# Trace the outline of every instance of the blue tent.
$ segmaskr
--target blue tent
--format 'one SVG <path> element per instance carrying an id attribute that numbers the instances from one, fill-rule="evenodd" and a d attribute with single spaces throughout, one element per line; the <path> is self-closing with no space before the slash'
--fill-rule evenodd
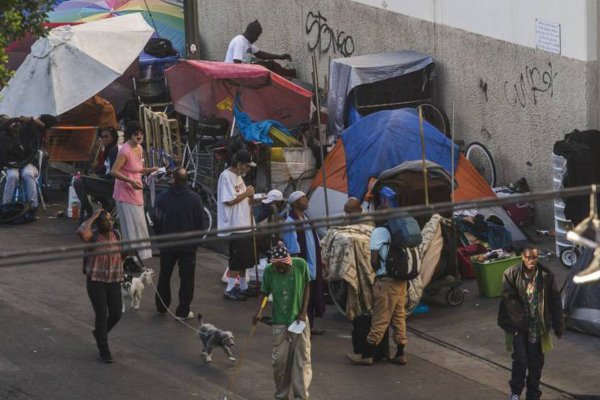
<path id="1" fill-rule="evenodd" d="M 420 160 L 422 156 L 422 150 L 418 115 L 414 109 L 383 110 L 363 118 L 342 133 L 341 138 L 344 145 L 348 184 L 348 195 L 362 199 L 366 193 L 368 184 L 370 178 L 379 176 L 382 172 L 406 161 Z M 425 147 L 425 158 L 443 167 L 446 171 L 450 172 L 452 168 L 451 141 L 435 127 L 424 120 L 423 124 Z M 454 146 L 454 155 L 455 169 L 458 161 L 459 151 L 458 147 Z"/>

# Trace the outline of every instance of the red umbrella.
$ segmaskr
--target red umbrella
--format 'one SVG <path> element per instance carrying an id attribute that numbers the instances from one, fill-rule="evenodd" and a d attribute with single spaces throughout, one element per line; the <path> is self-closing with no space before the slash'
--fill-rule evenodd
<path id="1" fill-rule="evenodd" d="M 171 97 L 177 111 L 182 114 L 197 120 L 207 116 L 216 116 L 232 120 L 233 113 L 225 107 L 218 107 L 219 104 L 233 103 L 234 99 L 239 98 L 242 110 L 248 114 L 252 120 L 259 121 L 270 119 L 278 121 L 289 127 L 295 127 L 308 120 L 310 115 L 312 93 L 259 65 L 247 64 L 231 64 L 218 62 L 186 60 L 168 69 L 166 75 Z"/>

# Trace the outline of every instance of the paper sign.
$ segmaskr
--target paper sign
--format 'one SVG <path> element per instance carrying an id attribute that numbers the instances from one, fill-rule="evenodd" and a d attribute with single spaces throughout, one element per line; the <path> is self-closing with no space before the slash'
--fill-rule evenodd
<path id="1" fill-rule="evenodd" d="M 561 39 L 560 24 L 539 19 L 536 19 L 536 48 L 542 50 L 543 50 L 556 54 L 561 54 Z"/>

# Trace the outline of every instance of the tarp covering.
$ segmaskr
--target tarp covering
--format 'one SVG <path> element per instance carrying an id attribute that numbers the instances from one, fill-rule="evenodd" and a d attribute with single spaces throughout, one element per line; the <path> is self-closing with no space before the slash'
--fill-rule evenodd
<path id="1" fill-rule="evenodd" d="M 330 76 L 328 97 L 329 123 L 330 134 L 339 135 L 344 130 L 344 112 L 348 95 L 354 87 L 397 77 L 420 70 L 433 63 L 433 57 L 414 51 L 396 51 L 386 53 L 374 54 L 345 58 L 340 58 L 332 60 L 330 68 Z"/>
<path id="2" fill-rule="evenodd" d="M 368 183 L 371 177 L 377 177 L 384 171 L 399 165 L 406 161 L 420 160 L 422 156 L 422 148 L 420 136 L 419 117 L 409 109 L 381 111 L 370 115 L 345 130 L 341 138 L 344 146 L 346 157 L 346 166 L 348 177 L 348 194 L 362 200 L 367 191 Z M 452 170 L 451 141 L 425 120 L 423 121 L 423 127 L 426 159 L 432 161 L 441 166 L 447 171 Z M 454 145 L 455 159 L 455 168 L 459 153 L 458 147 Z"/>
<path id="3" fill-rule="evenodd" d="M 600 285 L 577 285 L 573 283 L 573 276 L 587 268 L 593 258 L 594 249 L 583 248 L 581 254 L 576 263 L 571 269 L 566 279 L 566 285 L 563 292 L 563 305 L 566 317 L 567 327 L 581 332 L 597 336 L 600 336 Z"/>
<path id="4" fill-rule="evenodd" d="M 102 128 L 108 127 L 117 128 L 119 127 L 116 118 L 115 108 L 107 101 L 99 96 L 95 96 L 71 110 L 59 116 L 59 124 L 65 126 L 94 126 Z"/>
<path id="5" fill-rule="evenodd" d="M 219 62 L 186 60 L 170 68 L 165 72 L 172 100 L 178 112 L 191 118 L 198 120 L 205 116 L 215 116 L 232 120 L 232 112 L 226 107 L 218 107 L 224 103 L 233 103 L 235 99 L 239 99 L 242 110 L 254 121 L 275 120 L 290 128 L 295 127 L 307 121 L 310 115 L 312 93 L 259 65 L 245 64 L 230 64 Z"/>
<path id="6" fill-rule="evenodd" d="M 417 116 L 413 109 L 382 111 L 369 115 L 345 131 L 325 160 L 326 181 L 329 205 L 329 216 L 340 215 L 343 211 L 343 205 L 348 196 L 353 196 L 362 200 L 368 189 L 369 182 L 378 178 L 383 171 L 396 167 L 406 161 L 421 160 L 421 147 Z M 495 198 L 496 194 L 468 160 L 454 146 L 455 181 L 457 185 L 454 194 L 454 201 L 462 201 L 489 198 Z M 424 121 L 426 159 L 440 165 L 450 174 L 452 165 L 450 140 L 433 126 Z M 311 217 L 321 217 L 326 215 L 324 200 L 325 193 L 321 170 L 312 181 L 308 212 Z M 486 216 L 493 214 L 502 219 L 516 243 L 528 239 L 501 206 L 477 210 Z"/>

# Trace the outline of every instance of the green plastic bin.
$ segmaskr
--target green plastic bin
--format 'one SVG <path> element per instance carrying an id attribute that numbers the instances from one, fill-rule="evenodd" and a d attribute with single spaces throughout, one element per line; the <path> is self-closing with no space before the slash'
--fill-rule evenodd
<path id="1" fill-rule="evenodd" d="M 485 263 L 478 262 L 472 259 L 472 263 L 475 271 L 475 275 L 480 296 L 488 298 L 498 297 L 502 295 L 502 283 L 504 271 L 510 267 L 521 263 L 521 257 L 517 256 L 513 256 L 508 258 L 493 262 Z"/>

